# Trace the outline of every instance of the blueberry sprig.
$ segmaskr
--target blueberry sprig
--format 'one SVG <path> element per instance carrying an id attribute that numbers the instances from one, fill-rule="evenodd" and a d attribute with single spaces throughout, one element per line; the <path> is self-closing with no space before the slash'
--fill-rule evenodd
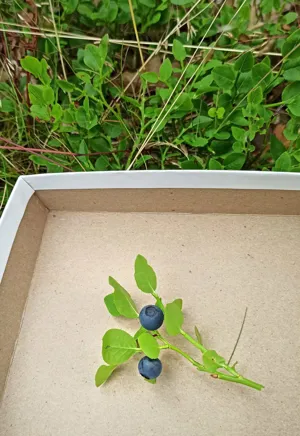
<path id="1" fill-rule="evenodd" d="M 135 262 L 135 279 L 137 286 L 142 292 L 150 294 L 155 298 L 155 305 L 147 305 L 138 313 L 135 303 L 128 292 L 113 278 L 109 276 L 109 283 L 115 291 L 105 297 L 104 301 L 110 314 L 116 317 L 121 316 L 132 319 L 139 319 L 140 327 L 134 336 L 121 329 L 110 329 L 104 334 L 102 342 L 102 356 L 107 365 L 102 365 L 98 368 L 95 378 L 96 387 L 103 385 L 119 365 L 124 363 L 137 353 L 144 353 L 138 364 L 138 370 L 145 380 L 154 384 L 161 373 L 163 368 L 162 363 L 159 357 L 161 350 L 171 350 L 178 353 L 187 360 L 199 371 L 209 373 L 212 378 L 242 384 L 260 391 L 264 386 L 240 375 L 236 369 L 236 362 L 233 366 L 226 362 L 225 358 L 219 355 L 215 350 L 207 349 L 203 344 L 201 335 L 195 326 L 195 339 L 182 328 L 184 320 L 182 309 L 182 299 L 177 299 L 165 305 L 157 293 L 157 281 L 155 272 L 143 256 L 138 255 Z M 198 362 L 186 352 L 169 342 L 158 330 L 163 326 L 169 336 L 181 335 L 202 353 L 202 362 Z"/>

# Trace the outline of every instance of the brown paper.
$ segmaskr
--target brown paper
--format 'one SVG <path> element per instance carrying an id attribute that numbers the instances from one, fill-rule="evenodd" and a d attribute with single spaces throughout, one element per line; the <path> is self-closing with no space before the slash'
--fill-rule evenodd
<path id="1" fill-rule="evenodd" d="M 30 290 L 25 314 L 2 405 L 0 427 L 0 436 L 56 436 L 61 435 L 84 436 L 180 435 L 199 436 L 298 435 L 300 431 L 299 409 L 300 403 L 300 295 L 299 291 L 300 275 L 300 218 L 290 216 L 208 215 L 140 213 L 87 213 L 50 211 Z M 133 276 L 134 259 L 139 252 L 146 257 L 157 273 L 160 294 L 166 302 L 182 296 L 185 319 L 184 328 L 192 334 L 195 324 L 201 331 L 205 345 L 228 358 L 235 344 L 246 306 L 248 311 L 245 327 L 234 357 L 239 363 L 238 368 L 243 375 L 265 385 L 265 390 L 258 392 L 245 387 L 212 379 L 209 375 L 197 372 L 186 360 L 170 351 L 162 352 L 163 371 L 156 385 L 147 384 L 137 373 L 137 356 L 122 366 L 102 388 L 94 387 L 94 375 L 101 362 L 101 339 L 107 328 L 122 328 L 132 333 L 138 329 L 138 322 L 109 316 L 103 303 L 103 297 L 111 291 L 107 279 L 110 274 L 130 291 L 139 308 L 152 302 L 151 297 L 137 290 Z M 173 342 L 192 353 L 195 359 L 201 359 L 200 353 L 181 338 L 173 338 Z"/>

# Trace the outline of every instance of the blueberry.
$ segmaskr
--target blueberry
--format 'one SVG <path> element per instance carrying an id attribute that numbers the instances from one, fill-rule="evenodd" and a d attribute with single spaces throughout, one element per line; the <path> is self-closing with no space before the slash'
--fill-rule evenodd
<path id="1" fill-rule="evenodd" d="M 141 311 L 139 315 L 140 322 L 141 324 L 145 329 L 153 331 L 159 329 L 163 323 L 164 319 L 164 315 L 161 309 L 158 307 L 154 305 L 146 305 Z"/>
<path id="2" fill-rule="evenodd" d="M 152 359 L 146 356 L 139 361 L 138 368 L 140 374 L 145 378 L 149 380 L 151 379 L 155 379 L 161 374 L 162 368 L 162 364 L 160 360 L 161 359 Z"/>

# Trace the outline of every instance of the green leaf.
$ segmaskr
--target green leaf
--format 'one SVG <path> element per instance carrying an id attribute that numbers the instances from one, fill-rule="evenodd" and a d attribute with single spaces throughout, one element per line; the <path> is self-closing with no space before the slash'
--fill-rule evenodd
<path id="1" fill-rule="evenodd" d="M 110 329 L 104 334 L 102 341 L 102 354 L 104 361 L 110 365 L 117 365 L 125 362 L 138 351 L 135 339 L 131 335 L 124 331 L 120 329 Z"/>
<path id="2" fill-rule="evenodd" d="M 34 57 L 30 56 L 26 56 L 25 58 L 20 60 L 21 65 L 24 70 L 29 72 L 35 76 L 38 79 L 42 72 L 42 67 L 40 61 Z"/>
<path id="3" fill-rule="evenodd" d="M 245 164 L 246 158 L 245 154 L 241 153 L 234 153 L 236 152 L 229 154 L 224 160 L 224 167 L 228 170 L 238 170 L 242 169 L 243 165 Z"/>
<path id="4" fill-rule="evenodd" d="M 98 369 L 95 376 L 95 381 L 96 387 L 98 387 L 105 383 L 110 376 L 117 367 L 117 365 L 105 366 L 107 365 L 101 365 Z"/>
<path id="5" fill-rule="evenodd" d="M 220 162 L 219 162 L 215 159 L 211 158 L 209 161 L 209 170 L 222 170 L 223 168 L 223 167 Z"/>
<path id="6" fill-rule="evenodd" d="M 174 302 L 174 304 L 175 302 L 182 311 L 183 302 L 184 301 L 180 298 L 181 299 L 175 299 Z"/>
<path id="7" fill-rule="evenodd" d="M 44 103 L 43 95 L 44 85 L 38 85 L 28 84 L 28 88 L 30 101 L 33 105 L 34 104 L 40 105 Z"/>
<path id="8" fill-rule="evenodd" d="M 65 92 L 71 92 L 75 89 L 75 85 L 67 81 L 63 80 L 57 80 L 57 83 L 60 88 Z"/>
<path id="9" fill-rule="evenodd" d="M 247 121 L 243 115 L 242 110 L 237 110 L 231 115 L 229 119 L 232 123 L 237 125 L 240 126 L 248 126 L 249 122 Z"/>
<path id="10" fill-rule="evenodd" d="M 293 22 L 298 18 L 298 14 L 295 12 L 289 12 L 283 16 L 283 23 L 285 24 L 289 24 Z"/>
<path id="11" fill-rule="evenodd" d="M 267 65 L 265 63 L 261 62 L 261 63 L 255 65 L 252 69 L 252 75 L 253 85 L 258 84 L 263 87 L 263 88 L 267 86 L 272 78 L 271 68 Z"/>
<path id="12" fill-rule="evenodd" d="M 202 337 L 197 327 L 195 325 L 195 329 L 194 327 L 196 337 L 199 344 L 203 345 Z"/>
<path id="13" fill-rule="evenodd" d="M 213 107 L 209 109 L 208 112 L 209 117 L 210 117 L 214 118 L 216 115 L 216 111 L 218 110 L 214 107 Z"/>
<path id="14" fill-rule="evenodd" d="M 109 313 L 113 316 L 117 317 L 121 315 L 120 314 L 117 309 L 115 303 L 114 297 L 114 293 L 111 293 L 104 297 L 104 302 L 107 308 Z"/>
<path id="15" fill-rule="evenodd" d="M 175 59 L 180 62 L 184 61 L 186 57 L 186 52 L 185 48 L 181 42 L 179 40 L 175 39 L 173 41 L 172 52 L 174 56 Z"/>
<path id="16" fill-rule="evenodd" d="M 238 141 L 245 142 L 247 136 L 247 132 L 244 129 L 234 126 L 231 127 L 233 137 Z"/>
<path id="17" fill-rule="evenodd" d="M 251 52 L 247 52 L 238 58 L 234 65 L 235 70 L 242 72 L 246 72 L 251 71 L 252 68 L 254 64 L 254 58 L 252 53 Z"/>
<path id="18" fill-rule="evenodd" d="M 15 110 L 15 106 L 14 102 L 11 99 L 5 98 L 1 100 L 0 101 L 0 112 L 8 113 L 16 111 Z"/>
<path id="19" fill-rule="evenodd" d="M 142 255 L 138 255 L 135 261 L 135 275 L 134 273 L 136 283 L 138 288 L 143 292 L 148 293 L 152 293 L 156 290 L 157 286 L 157 282 L 156 275 L 154 271 L 147 261 Z"/>
<path id="20" fill-rule="evenodd" d="M 217 118 L 219 119 L 223 119 L 225 112 L 225 111 L 224 107 L 219 107 L 216 112 Z"/>
<path id="21" fill-rule="evenodd" d="M 231 150 L 232 146 L 232 141 L 220 140 L 213 140 L 211 143 L 210 148 L 212 149 L 216 156 L 221 156 L 227 153 Z"/>
<path id="22" fill-rule="evenodd" d="M 124 128 L 119 121 L 111 123 L 107 122 L 101 125 L 104 131 L 107 136 L 113 139 L 116 138 L 121 135 L 122 132 L 123 134 Z"/>
<path id="23" fill-rule="evenodd" d="M 154 8 L 156 5 L 156 1 L 154 0 L 138 0 L 139 3 L 146 6 L 150 8 Z"/>
<path id="24" fill-rule="evenodd" d="M 233 143 L 232 147 L 234 151 L 235 152 L 239 153 L 243 152 L 243 151 L 245 148 L 244 142 L 237 141 Z M 254 151 L 255 149 L 255 148 L 254 146 L 254 150 L 251 151 Z M 250 151 L 250 148 L 249 149 Z"/>
<path id="25" fill-rule="evenodd" d="M 166 58 L 162 64 L 161 65 L 159 71 L 159 76 L 162 81 L 168 81 L 168 80 L 172 75 L 172 71 L 173 71 L 171 62 L 169 58 Z"/>
<path id="26" fill-rule="evenodd" d="M 271 137 L 270 144 L 271 142 L 270 148 L 271 154 L 273 159 L 276 161 L 286 150 L 284 146 L 280 140 L 274 135 L 271 135 Z"/>
<path id="27" fill-rule="evenodd" d="M 49 110 L 47 106 L 35 105 L 35 104 L 30 107 L 30 110 L 32 117 L 41 119 L 42 120 L 46 121 L 50 121 L 50 115 Z"/>
<path id="28" fill-rule="evenodd" d="M 174 336 L 180 333 L 180 332 L 184 319 L 182 311 L 175 299 L 172 303 L 168 303 L 165 308 L 165 312 L 164 323 L 167 333 L 171 336 Z"/>
<path id="29" fill-rule="evenodd" d="M 90 148 L 94 151 L 99 152 L 107 152 L 111 151 L 111 144 L 110 139 L 102 135 L 98 135 L 94 138 L 92 138 L 88 140 L 88 144 Z"/>
<path id="30" fill-rule="evenodd" d="M 282 98 L 284 102 L 290 101 L 292 102 L 296 97 L 300 96 L 300 81 L 298 82 L 296 82 L 292 83 L 285 87 L 282 93 Z"/>
<path id="31" fill-rule="evenodd" d="M 300 95 L 299 95 L 291 102 L 293 103 L 288 104 L 288 108 L 290 112 L 294 115 L 299 117 L 300 115 Z"/>
<path id="32" fill-rule="evenodd" d="M 141 326 L 137 332 L 135 333 L 134 338 L 135 339 L 137 340 L 142 334 L 148 332 L 145 328 Z"/>
<path id="33" fill-rule="evenodd" d="M 63 109 L 62 111 L 61 105 L 57 104 L 52 105 L 51 116 L 55 118 L 56 121 L 60 120 L 63 114 Z"/>
<path id="34" fill-rule="evenodd" d="M 288 57 L 289 60 L 294 59 L 299 59 L 300 55 L 300 46 L 298 46 L 300 42 L 300 29 L 298 29 L 292 33 L 286 40 L 282 47 L 282 54 L 284 57 Z"/>
<path id="35" fill-rule="evenodd" d="M 193 0 L 171 0 L 171 3 L 175 5 L 181 6 L 193 3 Z"/>
<path id="36" fill-rule="evenodd" d="M 159 346 L 156 339 L 149 333 L 144 333 L 139 336 L 138 340 L 140 347 L 141 348 L 145 355 L 152 359 L 157 359 L 159 355 L 160 351 Z"/>
<path id="37" fill-rule="evenodd" d="M 286 80 L 289 81 L 299 81 L 300 79 L 300 66 L 296 66 L 296 67 L 288 69 L 289 70 L 284 71 L 283 75 Z"/>
<path id="38" fill-rule="evenodd" d="M 102 38 L 101 42 L 99 46 L 99 51 L 103 64 L 107 56 L 108 51 L 108 47 L 109 39 L 108 34 L 105 34 Z M 110 3 L 114 3 L 116 2 L 112 2 Z"/>
<path id="39" fill-rule="evenodd" d="M 210 118 L 206 116 L 199 115 L 193 120 L 189 127 L 196 127 L 200 129 L 208 126 L 213 122 L 212 118 Z"/>
<path id="40" fill-rule="evenodd" d="M 76 77 L 78 77 L 82 82 L 86 83 L 90 83 L 91 77 L 88 73 L 84 72 L 81 71 L 81 72 L 76 73 Z"/>
<path id="41" fill-rule="evenodd" d="M 136 306 L 130 295 L 116 280 L 111 277 L 109 277 L 109 283 L 114 289 L 114 297 L 115 305 L 117 309 L 120 314 L 127 318 L 133 319 L 138 318 L 138 314 Z"/>
<path id="42" fill-rule="evenodd" d="M 107 156 L 101 156 L 99 157 L 98 157 L 95 163 L 95 167 L 96 171 L 104 171 L 110 166 L 110 162 Z"/>
<path id="43" fill-rule="evenodd" d="M 202 137 L 198 137 L 190 135 L 191 137 L 191 139 L 188 139 L 187 136 L 183 136 L 185 137 L 183 138 L 187 144 L 192 146 L 195 147 L 205 147 L 203 146 L 207 145 L 208 141 L 207 139 Z"/>
<path id="44" fill-rule="evenodd" d="M 41 82 L 45 85 L 50 85 L 51 81 L 51 79 L 47 72 L 49 66 L 45 59 L 43 58 L 41 61 L 41 73 L 39 79 L 40 77 Z"/>
<path id="45" fill-rule="evenodd" d="M 292 163 L 290 154 L 286 151 L 285 152 L 281 154 L 279 158 L 277 159 L 275 163 L 275 168 L 274 166 L 273 171 L 282 172 L 286 172 L 290 171 Z"/>
<path id="46" fill-rule="evenodd" d="M 148 379 L 144 378 L 142 379 L 151 384 L 156 384 L 156 379 Z"/>
<path id="47" fill-rule="evenodd" d="M 249 104 L 260 104 L 263 99 L 263 94 L 262 89 L 259 85 L 259 87 L 255 89 L 252 91 L 250 91 L 247 97 L 247 100 Z"/>
<path id="48" fill-rule="evenodd" d="M 102 70 L 106 56 L 107 50 L 105 49 L 107 40 L 106 38 L 102 46 L 103 39 L 101 42 L 100 46 L 98 47 L 92 44 L 88 44 L 85 49 L 84 52 L 84 57 L 83 59 L 86 66 L 92 70 L 97 72 Z"/>
<path id="49" fill-rule="evenodd" d="M 160 80 L 159 79 L 158 75 L 154 72 L 147 72 L 145 73 L 144 73 L 140 76 L 147 82 L 152 83 L 156 83 Z"/>
<path id="50" fill-rule="evenodd" d="M 60 2 L 63 7 L 65 13 L 68 14 L 72 14 L 76 10 L 78 3 L 79 0 L 60 0 Z"/>
<path id="51" fill-rule="evenodd" d="M 43 93 L 43 101 L 48 105 L 52 105 L 54 101 L 54 93 L 52 88 L 48 86 L 44 86 Z"/>
<path id="52" fill-rule="evenodd" d="M 96 115 L 91 112 L 87 113 L 84 108 L 81 105 L 75 113 L 76 122 L 77 122 L 79 126 L 87 130 L 89 130 L 96 126 L 98 122 L 98 119 Z"/>
<path id="53" fill-rule="evenodd" d="M 211 350 L 207 350 L 203 355 L 203 363 L 206 368 L 209 371 L 213 373 L 225 363 L 225 359 L 216 352 L 217 351 Z"/>
<path id="54" fill-rule="evenodd" d="M 215 67 L 212 73 L 215 81 L 220 88 L 227 90 L 229 90 L 234 86 L 236 74 L 234 69 L 232 65 L 228 64 L 223 64 L 225 65 Z"/>

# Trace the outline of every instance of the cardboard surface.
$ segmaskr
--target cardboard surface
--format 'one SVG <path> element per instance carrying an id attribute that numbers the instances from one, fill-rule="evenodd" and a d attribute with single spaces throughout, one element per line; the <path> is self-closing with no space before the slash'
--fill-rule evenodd
<path id="1" fill-rule="evenodd" d="M 195 213 L 224 213 L 239 214 L 243 213 L 254 214 L 300 215 L 300 191 L 261 190 L 229 189 L 150 189 L 143 189 L 139 188 L 130 189 L 124 188 L 112 189 L 44 190 L 38 190 L 36 193 L 43 203 L 50 209 L 95 212 L 105 211 L 114 212 L 172 212 Z"/>
<path id="2" fill-rule="evenodd" d="M 69 436 L 155 435 L 174 436 L 183 434 L 213 436 L 283 435 L 296 436 L 300 431 L 299 411 L 300 403 L 300 324 L 299 295 L 300 217 L 121 213 L 80 213 L 51 211 L 48 217 L 15 355 L 11 368 L 1 411 L 0 436 Z M 103 388 L 94 387 L 94 374 L 101 361 L 101 337 L 109 327 L 123 328 L 133 333 L 138 327 L 137 321 L 112 318 L 105 309 L 102 298 L 110 291 L 107 279 L 111 274 L 129 290 L 140 308 L 153 300 L 136 289 L 133 276 L 133 262 L 138 253 L 145 255 L 157 273 L 160 293 L 166 302 L 181 296 L 184 302 L 185 329 L 192 334 L 195 323 L 202 332 L 204 343 L 226 357 L 230 355 L 238 334 L 246 305 L 248 308 L 248 318 L 234 358 L 240 362 L 238 367 L 243 375 L 265 385 L 265 391 L 258 392 L 242 386 L 214 380 L 208 375 L 197 372 L 187 361 L 169 351 L 162 352 L 163 372 L 156 386 L 150 385 L 137 375 L 137 357 L 124 365 Z M 195 358 L 201 358 L 183 339 L 174 338 L 174 343 L 192 352 Z"/>
<path id="3" fill-rule="evenodd" d="M 20 326 L 25 305 L 40 245 L 48 211 L 42 204 L 35 194 L 29 201 L 26 208 L 24 216 L 18 229 L 0 287 L 0 389 L 0 401 L 4 390 L 5 382 L 9 366 L 13 353 Z"/>

